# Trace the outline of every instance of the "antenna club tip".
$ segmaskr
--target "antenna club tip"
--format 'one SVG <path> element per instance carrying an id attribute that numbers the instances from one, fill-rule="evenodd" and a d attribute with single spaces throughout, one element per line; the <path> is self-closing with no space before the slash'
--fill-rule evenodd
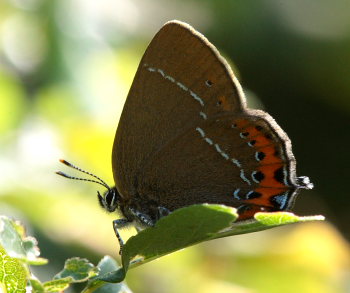
<path id="1" fill-rule="evenodd" d="M 58 175 L 68 178 L 70 178 L 68 175 L 60 171 L 58 171 L 54 172 Z"/>
<path id="2" fill-rule="evenodd" d="M 63 159 L 59 159 L 60 162 L 68 166 L 71 166 L 71 164 L 67 161 Z"/>

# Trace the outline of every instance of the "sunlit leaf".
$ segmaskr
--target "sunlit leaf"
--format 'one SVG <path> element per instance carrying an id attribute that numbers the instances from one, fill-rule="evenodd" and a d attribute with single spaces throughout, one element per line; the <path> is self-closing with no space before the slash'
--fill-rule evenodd
<path id="1" fill-rule="evenodd" d="M 100 278 L 107 282 L 119 282 L 123 280 L 129 267 L 134 267 L 181 249 L 208 240 L 263 230 L 292 223 L 319 220 L 323 220 L 323 216 L 305 217 L 300 217 L 288 212 L 264 213 L 257 213 L 255 219 L 246 221 L 235 222 L 238 217 L 234 208 L 221 205 L 215 205 L 204 204 L 200 205 L 195 205 L 179 209 L 158 221 L 154 227 L 146 229 L 142 231 L 128 240 L 123 248 L 122 259 L 123 267 L 119 269 L 104 275 Z"/>
<path id="2" fill-rule="evenodd" d="M 22 293 L 26 292 L 26 270 L 23 263 L 19 260 L 6 254 L 5 250 L 0 244 L 0 287 L 4 292 L 13 293 Z"/>
<path id="3" fill-rule="evenodd" d="M 77 258 L 73 258 L 66 260 L 64 267 L 64 268 L 60 273 L 56 274 L 54 278 L 55 280 L 59 279 L 63 279 L 70 278 L 73 280 L 70 282 L 81 282 L 86 281 L 90 278 L 93 277 L 98 274 L 99 270 L 99 269 L 92 264 L 86 259 L 82 259 L 75 257 Z"/>
<path id="4" fill-rule="evenodd" d="M 5 216 L 0 216 L 0 243 L 3 247 L 8 255 L 23 260 L 29 264 L 38 265 L 42 265 L 48 262 L 47 260 L 39 257 L 40 251 L 37 245 L 36 239 L 25 235 L 25 231 L 23 226 L 18 222 L 16 222 Z"/>
<path id="5" fill-rule="evenodd" d="M 114 259 L 106 255 L 99 263 L 97 267 L 99 267 L 100 273 L 98 277 L 89 281 L 88 285 L 83 292 L 112 293 L 116 292 L 123 293 L 130 293 L 131 291 L 125 283 L 121 282 L 125 277 L 124 271 L 117 263 Z"/>
<path id="6" fill-rule="evenodd" d="M 44 284 L 43 283 L 45 292 L 57 292 L 62 291 L 68 288 L 73 281 L 73 278 L 71 277 L 65 277 L 67 278 L 63 278 L 46 282 Z"/>

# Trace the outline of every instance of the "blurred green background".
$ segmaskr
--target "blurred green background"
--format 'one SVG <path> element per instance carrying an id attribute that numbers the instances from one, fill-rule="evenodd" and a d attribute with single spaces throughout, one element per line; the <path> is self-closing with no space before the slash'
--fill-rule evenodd
<path id="1" fill-rule="evenodd" d="M 97 186 L 64 180 L 53 173 L 57 170 L 68 170 L 57 159 L 65 158 L 93 172 L 112 184 L 111 149 L 120 114 L 139 61 L 148 43 L 161 25 L 172 18 L 186 21 L 207 36 L 230 61 L 245 90 L 250 106 L 266 109 L 289 135 L 298 164 L 298 175 L 308 175 L 316 186 L 312 191 L 300 192 L 294 211 L 300 215 L 325 214 L 328 222 L 304 224 L 208 242 L 173 254 L 130 271 L 126 281 L 134 292 L 345 292 L 350 289 L 350 257 L 348 240 L 350 236 L 349 174 L 350 84 L 350 2 L 345 0 L 328 1 L 324 0 L 294 1 L 260 0 L 251 1 L 169 0 L 0 0 L 0 213 L 19 219 L 28 227 L 28 233 L 38 238 L 43 257 L 49 258 L 50 265 L 34 269 L 41 281 L 46 281 L 61 269 L 66 258 L 76 256 L 85 257 L 96 263 L 106 253 L 118 258 L 118 248 L 112 227 L 113 215 L 108 215 L 99 208 L 96 197 Z M 69 292 L 80 292 L 78 286 Z"/>

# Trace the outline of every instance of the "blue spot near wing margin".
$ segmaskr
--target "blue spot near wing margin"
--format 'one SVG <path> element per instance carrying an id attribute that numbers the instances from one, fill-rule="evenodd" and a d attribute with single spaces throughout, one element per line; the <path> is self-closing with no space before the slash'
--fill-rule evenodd
<path id="1" fill-rule="evenodd" d="M 277 209 L 283 210 L 287 207 L 288 199 L 288 193 L 284 193 L 279 195 L 274 196 L 271 200 Z"/>

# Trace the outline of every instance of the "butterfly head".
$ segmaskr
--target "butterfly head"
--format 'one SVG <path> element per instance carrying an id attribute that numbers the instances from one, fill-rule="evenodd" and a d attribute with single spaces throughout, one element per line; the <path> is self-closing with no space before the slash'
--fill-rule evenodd
<path id="1" fill-rule="evenodd" d="M 120 201 L 121 197 L 116 188 L 114 187 L 112 188 L 108 188 L 106 192 L 102 195 L 98 191 L 98 199 L 100 206 L 104 209 L 109 212 L 114 212 L 120 205 Z"/>

